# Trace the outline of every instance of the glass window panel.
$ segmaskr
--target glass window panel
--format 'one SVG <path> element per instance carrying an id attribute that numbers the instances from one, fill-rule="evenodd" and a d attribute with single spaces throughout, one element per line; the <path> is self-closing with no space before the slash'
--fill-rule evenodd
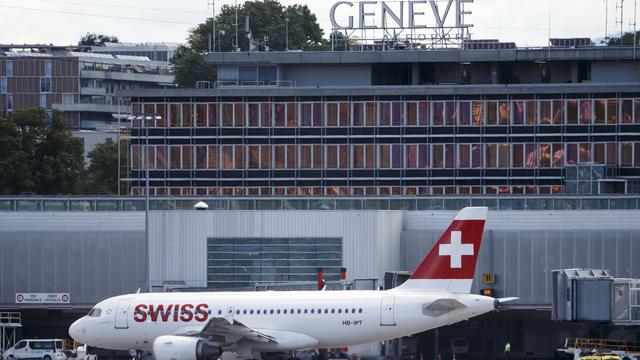
<path id="1" fill-rule="evenodd" d="M 327 109 L 327 126 L 334 127 L 338 126 L 338 104 L 336 103 L 327 103 L 326 107 Z"/>
<path id="2" fill-rule="evenodd" d="M 528 168 L 536 168 L 537 166 L 537 149 L 536 144 L 526 144 L 525 147 L 525 167 Z"/>
<path id="3" fill-rule="evenodd" d="M 580 111 L 579 116 L 579 120 L 580 124 L 589 124 L 591 123 L 592 115 L 591 100 L 580 100 L 579 103 Z"/>
<path id="4" fill-rule="evenodd" d="M 640 143 L 636 142 L 634 148 L 634 167 L 639 168 L 640 168 Z"/>
<path id="5" fill-rule="evenodd" d="M 156 164 L 158 169 L 167 169 L 168 162 L 167 161 L 166 146 L 162 145 L 156 147 Z"/>
<path id="6" fill-rule="evenodd" d="M 591 149 L 591 144 L 589 143 L 581 143 L 579 147 L 579 162 L 582 163 L 588 163 L 592 162 Z"/>
<path id="7" fill-rule="evenodd" d="M 296 169 L 297 167 L 297 150 L 296 145 L 287 145 L 287 168 L 290 169 Z"/>
<path id="8" fill-rule="evenodd" d="M 286 104 L 282 103 L 279 103 L 275 104 L 275 126 L 278 127 L 285 127 L 286 125 Z"/>
<path id="9" fill-rule="evenodd" d="M 606 100 L 600 99 L 596 99 L 598 100 L 594 100 L 594 123 L 598 124 L 602 124 L 606 123 Z"/>
<path id="10" fill-rule="evenodd" d="M 566 154 L 566 160 L 567 164 L 577 164 L 578 160 L 578 148 L 577 144 L 567 144 L 566 147 L 567 147 Z"/>
<path id="11" fill-rule="evenodd" d="M 259 110 L 260 105 L 255 103 L 252 103 L 248 104 L 248 126 L 251 127 L 258 127 L 260 124 L 260 108 Z"/>
<path id="12" fill-rule="evenodd" d="M 338 150 L 339 160 L 339 168 L 344 169 L 349 168 L 349 162 L 350 156 L 349 151 L 350 153 L 349 145 L 340 145 Z"/>
<path id="13" fill-rule="evenodd" d="M 245 104 L 243 103 L 237 103 L 233 106 L 235 107 L 234 124 L 235 127 L 245 127 Z"/>
<path id="14" fill-rule="evenodd" d="M 487 125 L 497 125 L 497 102 L 493 101 L 489 101 L 486 103 L 487 111 Z"/>
<path id="15" fill-rule="evenodd" d="M 462 101 L 458 103 L 459 107 L 460 118 L 459 119 L 459 125 L 466 126 L 470 125 L 471 123 L 471 102 L 467 101 Z"/>
<path id="16" fill-rule="evenodd" d="M 133 145 L 132 144 L 131 149 L 132 169 L 140 169 L 141 167 L 142 160 L 141 151 L 141 146 L 137 145 Z"/>
<path id="17" fill-rule="evenodd" d="M 418 152 L 419 168 L 423 169 L 427 169 L 429 167 L 430 163 L 429 145 L 425 144 L 422 144 L 418 146 Z"/>
<path id="18" fill-rule="evenodd" d="M 236 170 L 240 170 L 245 168 L 244 163 L 244 146 L 240 145 L 236 145 L 235 152 L 235 168 Z"/>
<path id="19" fill-rule="evenodd" d="M 271 103 L 261 103 L 260 106 L 260 126 L 263 127 L 271 127 L 272 125 L 271 119 L 272 117 L 272 108 Z"/>
<path id="20" fill-rule="evenodd" d="M 181 150 L 181 146 L 171 146 L 170 149 L 171 153 L 170 154 L 170 168 L 173 169 L 181 169 L 181 157 L 182 159 Z"/>
<path id="21" fill-rule="evenodd" d="M 469 168 L 470 166 L 470 145 L 468 144 L 463 144 L 459 145 L 459 167 L 462 168 Z"/>
<path id="22" fill-rule="evenodd" d="M 636 124 L 640 123 L 640 99 L 635 99 L 634 102 L 634 123 Z"/>
<path id="23" fill-rule="evenodd" d="M 182 123 L 181 114 L 181 108 L 180 104 L 170 104 L 170 123 L 171 127 L 180 127 Z"/>
<path id="24" fill-rule="evenodd" d="M 197 127 L 206 127 L 207 125 L 207 108 L 206 104 L 197 104 L 196 107 L 196 123 Z"/>
<path id="25" fill-rule="evenodd" d="M 368 144 L 365 148 L 366 154 L 366 167 L 370 169 L 374 169 L 376 166 L 376 146 L 372 144 Z"/>
<path id="26" fill-rule="evenodd" d="M 540 154 L 539 152 L 540 162 L 540 167 L 545 168 L 551 167 L 551 144 L 539 144 Z"/>
<path id="27" fill-rule="evenodd" d="M 233 126 L 234 114 L 234 108 L 233 104 L 227 104 L 222 104 L 222 126 L 225 127 L 231 127 Z"/>
<path id="28" fill-rule="evenodd" d="M 327 167 L 331 169 L 335 169 L 338 168 L 338 156 L 337 145 L 328 145 L 326 146 L 327 156 Z"/>
<path id="29" fill-rule="evenodd" d="M 509 144 L 499 144 L 498 147 L 498 167 L 501 168 L 509 168 L 510 166 L 510 151 Z"/>
<path id="30" fill-rule="evenodd" d="M 455 168 L 456 166 L 455 160 L 456 158 L 456 145 L 454 144 L 446 144 L 445 147 L 445 168 Z"/>
<path id="31" fill-rule="evenodd" d="M 213 103 L 212 104 L 208 104 L 208 126 L 211 127 L 219 127 L 218 122 L 217 117 L 218 119 L 218 114 L 217 110 L 218 108 L 217 104 Z"/>
<path id="32" fill-rule="evenodd" d="M 208 160 L 207 155 L 207 146 L 197 146 L 196 149 L 196 168 L 199 169 L 207 169 Z"/>
<path id="33" fill-rule="evenodd" d="M 354 145 L 352 149 L 353 159 L 353 168 L 360 169 L 365 167 L 365 150 L 364 145 Z"/>
<path id="34" fill-rule="evenodd" d="M 510 123 L 510 114 L 511 110 L 510 107 L 510 103 L 507 101 L 500 101 L 498 107 L 498 120 L 500 125 L 509 125 Z"/>
<path id="35" fill-rule="evenodd" d="M 182 169 L 192 169 L 193 167 L 192 147 L 189 145 L 183 145 L 182 148 Z"/>
<path id="36" fill-rule="evenodd" d="M 607 123 L 610 124 L 616 124 L 618 120 L 618 100 L 616 99 L 609 99 L 607 102 Z"/>
<path id="37" fill-rule="evenodd" d="M 630 99 L 623 99 L 622 102 L 621 111 L 622 115 L 621 119 L 621 123 L 628 124 L 633 123 L 633 101 Z"/>
<path id="38" fill-rule="evenodd" d="M 418 103 L 418 119 L 419 125 L 424 126 L 428 126 L 429 124 L 429 107 L 428 102 L 424 101 Z"/>
<path id="39" fill-rule="evenodd" d="M 248 149 L 248 156 L 249 160 L 248 167 L 250 169 L 258 169 L 260 166 L 260 147 L 256 145 L 257 146 L 249 146 Z"/>
<path id="40" fill-rule="evenodd" d="M 486 160 L 486 164 L 487 168 L 495 168 L 496 166 L 496 147 L 498 147 L 494 144 L 486 144 L 486 152 L 485 156 Z"/>
<path id="41" fill-rule="evenodd" d="M 313 126 L 318 127 L 319 127 L 323 126 L 324 122 L 323 115 L 323 104 L 321 103 L 313 103 Z"/>
<path id="42" fill-rule="evenodd" d="M 296 127 L 297 125 L 297 112 L 296 103 L 287 103 L 287 126 L 290 127 Z"/>
<path id="43" fill-rule="evenodd" d="M 569 100 L 566 102 L 567 110 L 567 124 L 577 124 L 579 120 L 580 113 L 579 108 L 579 104 L 578 100 Z"/>
<path id="44" fill-rule="evenodd" d="M 321 145 L 313 145 L 313 168 L 316 169 L 322 169 L 324 161 L 323 160 L 323 150 L 322 152 L 323 146 Z"/>
<path id="45" fill-rule="evenodd" d="M 260 154 L 261 158 L 261 168 L 264 169 L 271 169 L 271 146 L 269 145 L 262 145 Z"/>
<path id="46" fill-rule="evenodd" d="M 445 109 L 445 124 L 450 126 L 458 124 L 457 123 L 457 117 L 456 106 L 455 102 L 451 101 L 449 101 L 445 103 L 446 108 Z"/>
<path id="47" fill-rule="evenodd" d="M 537 123 L 538 112 L 537 101 L 531 100 L 527 101 L 526 102 L 526 121 L 527 125 L 536 125 Z"/>
<path id="48" fill-rule="evenodd" d="M 603 143 L 597 143 L 593 145 L 594 153 L 594 163 L 599 164 L 603 164 L 605 163 L 606 151 L 605 144 Z"/>
<path id="49" fill-rule="evenodd" d="M 551 124 L 552 120 L 552 101 L 543 100 L 541 101 L 540 102 L 540 124 L 546 125 L 547 124 Z"/>
<path id="50" fill-rule="evenodd" d="M 407 145 L 406 146 L 406 167 L 408 168 L 412 168 L 412 169 L 417 167 L 417 145 L 413 144 L 409 144 Z"/>
<path id="51" fill-rule="evenodd" d="M 553 108 L 553 118 L 552 122 L 557 125 L 564 124 L 564 110 L 563 101 L 559 100 L 555 100 L 552 102 Z"/>
<path id="52" fill-rule="evenodd" d="M 234 154 L 233 150 L 233 146 L 222 146 L 222 163 L 223 169 L 233 169 L 233 165 L 234 163 L 233 158 Z"/>
<path id="53" fill-rule="evenodd" d="M 218 169 L 218 149 L 216 145 L 209 145 L 208 158 L 208 165 L 209 169 Z"/>
<path id="54" fill-rule="evenodd" d="M 380 120 L 380 126 L 390 126 L 391 124 L 391 104 L 387 102 L 381 102 L 380 104 L 379 102 Z"/>
<path id="55" fill-rule="evenodd" d="M 513 167 L 516 168 L 522 168 L 524 165 L 523 159 L 524 157 L 524 145 L 522 144 L 512 144 L 513 158 Z"/>
<path id="56" fill-rule="evenodd" d="M 353 126 L 363 126 L 364 124 L 364 103 L 359 103 L 355 102 L 357 103 L 353 103 Z"/>
<path id="57" fill-rule="evenodd" d="M 418 118 L 417 109 L 417 103 L 415 102 L 407 102 L 406 104 L 407 122 L 407 126 L 415 126 L 419 123 L 417 123 Z"/>
<path id="58" fill-rule="evenodd" d="M 440 101 L 432 103 L 433 107 L 433 119 L 432 124 L 435 126 L 439 126 L 444 125 L 444 120 L 446 115 L 445 112 L 445 103 Z"/>
<path id="59" fill-rule="evenodd" d="M 484 123 L 484 103 L 481 101 L 474 101 L 472 104 L 472 125 L 477 125 L 475 126 L 483 125 Z"/>
<path id="60" fill-rule="evenodd" d="M 351 121 L 350 116 L 350 103 L 345 102 L 341 102 L 339 106 L 339 112 L 340 110 L 339 119 L 339 126 L 343 127 L 347 127 L 350 126 Z"/>
<path id="61" fill-rule="evenodd" d="M 312 160 L 312 149 L 310 145 L 303 145 L 301 146 L 300 147 L 300 168 L 304 169 L 308 169 L 311 168 Z"/>
<path id="62" fill-rule="evenodd" d="M 374 102 L 367 102 L 366 105 L 366 126 L 376 126 L 377 121 L 376 120 L 376 103 Z"/>
<path id="63" fill-rule="evenodd" d="M 553 144 L 553 167 L 563 167 L 564 165 L 564 144 Z"/>
<path id="64" fill-rule="evenodd" d="M 473 168 L 482 168 L 483 166 L 483 150 L 482 152 L 483 147 L 482 144 L 473 144 L 471 147 L 471 164 Z"/>
<path id="65" fill-rule="evenodd" d="M 432 151 L 433 157 L 432 164 L 433 168 L 443 168 L 444 166 L 444 146 L 439 144 L 437 144 L 432 146 Z"/>
<path id="66" fill-rule="evenodd" d="M 274 148 L 275 169 L 283 169 L 285 168 L 286 160 L 286 147 L 283 145 L 277 145 Z"/>
<path id="67" fill-rule="evenodd" d="M 403 146 L 398 144 L 395 144 L 391 146 L 391 153 L 392 157 L 391 160 L 392 164 L 391 164 L 394 169 L 400 169 L 404 167 L 403 165 L 404 155 L 403 156 L 404 151 Z"/>
<path id="68" fill-rule="evenodd" d="M 380 168 L 390 168 L 391 166 L 391 149 L 390 145 L 384 144 L 380 144 L 379 147 L 380 164 Z"/>
<path id="69" fill-rule="evenodd" d="M 193 104 L 183 104 L 182 107 L 182 113 L 183 121 L 182 126 L 185 127 L 193 127 Z"/>
<path id="70" fill-rule="evenodd" d="M 620 146 L 620 154 L 621 166 L 625 166 L 628 167 L 633 166 L 633 147 L 634 149 L 633 143 L 621 143 Z"/>

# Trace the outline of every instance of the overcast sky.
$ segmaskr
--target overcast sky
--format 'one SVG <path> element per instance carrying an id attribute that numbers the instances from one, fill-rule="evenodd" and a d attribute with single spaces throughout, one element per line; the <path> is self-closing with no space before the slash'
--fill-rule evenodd
<path id="1" fill-rule="evenodd" d="M 83 33 L 92 32 L 116 35 L 121 41 L 134 42 L 184 42 L 189 29 L 211 15 L 211 6 L 204 0 L 0 0 L 0 43 L 50 43 L 61 45 L 76 43 Z M 475 0 L 474 4 L 467 5 L 466 9 L 473 12 L 465 18 L 467 23 L 475 24 L 471 31 L 474 39 L 498 38 L 502 41 L 514 41 L 520 46 L 537 46 L 546 45 L 548 36 L 549 14 L 551 14 L 551 37 L 581 37 L 602 38 L 605 33 L 605 0 Z M 282 4 L 306 3 L 317 16 L 326 34 L 330 31 L 329 10 L 335 0 L 320 0 L 306 1 L 280 0 Z M 621 12 L 616 7 L 621 0 L 608 0 L 609 34 L 620 34 L 619 20 Z M 624 5 L 624 30 L 629 31 L 634 17 L 634 0 L 625 0 Z M 233 0 L 222 1 L 216 0 L 216 9 L 225 4 L 232 4 Z"/>

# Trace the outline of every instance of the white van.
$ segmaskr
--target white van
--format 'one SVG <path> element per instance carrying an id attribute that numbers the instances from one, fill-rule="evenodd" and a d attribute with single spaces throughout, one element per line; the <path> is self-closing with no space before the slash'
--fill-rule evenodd
<path id="1" fill-rule="evenodd" d="M 63 351 L 63 341 L 59 339 L 26 339 L 20 341 L 10 348 L 5 351 L 3 355 L 4 360 L 32 359 L 51 360 L 67 360 L 66 354 Z"/>

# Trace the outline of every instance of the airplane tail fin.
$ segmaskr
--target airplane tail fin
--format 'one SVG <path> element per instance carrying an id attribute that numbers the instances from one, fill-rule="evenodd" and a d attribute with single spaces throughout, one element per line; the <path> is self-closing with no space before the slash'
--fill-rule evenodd
<path id="1" fill-rule="evenodd" d="M 460 211 L 411 276 L 406 282 L 393 290 L 440 291 L 448 291 L 454 293 L 469 293 L 474 276 L 476 263 L 481 243 L 486 218 L 488 211 L 488 207 L 467 207 Z"/>

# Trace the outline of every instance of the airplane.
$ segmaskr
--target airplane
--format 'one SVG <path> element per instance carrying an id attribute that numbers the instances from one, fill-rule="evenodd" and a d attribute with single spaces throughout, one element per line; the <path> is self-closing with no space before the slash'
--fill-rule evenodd
<path id="1" fill-rule="evenodd" d="M 88 314 L 71 325 L 68 332 L 74 340 L 98 348 L 129 351 L 140 354 L 152 354 L 158 360 L 212 359 L 221 356 L 223 352 L 234 352 L 247 359 L 253 359 L 252 352 L 296 351 L 306 349 L 343 347 L 375 342 L 406 336 L 462 321 L 495 310 L 503 303 L 517 298 L 496 299 L 470 293 L 488 209 L 484 207 L 468 207 L 461 210 L 407 281 L 398 287 L 383 291 L 296 291 L 169 293 L 139 293 L 112 297 L 97 304 Z"/>

